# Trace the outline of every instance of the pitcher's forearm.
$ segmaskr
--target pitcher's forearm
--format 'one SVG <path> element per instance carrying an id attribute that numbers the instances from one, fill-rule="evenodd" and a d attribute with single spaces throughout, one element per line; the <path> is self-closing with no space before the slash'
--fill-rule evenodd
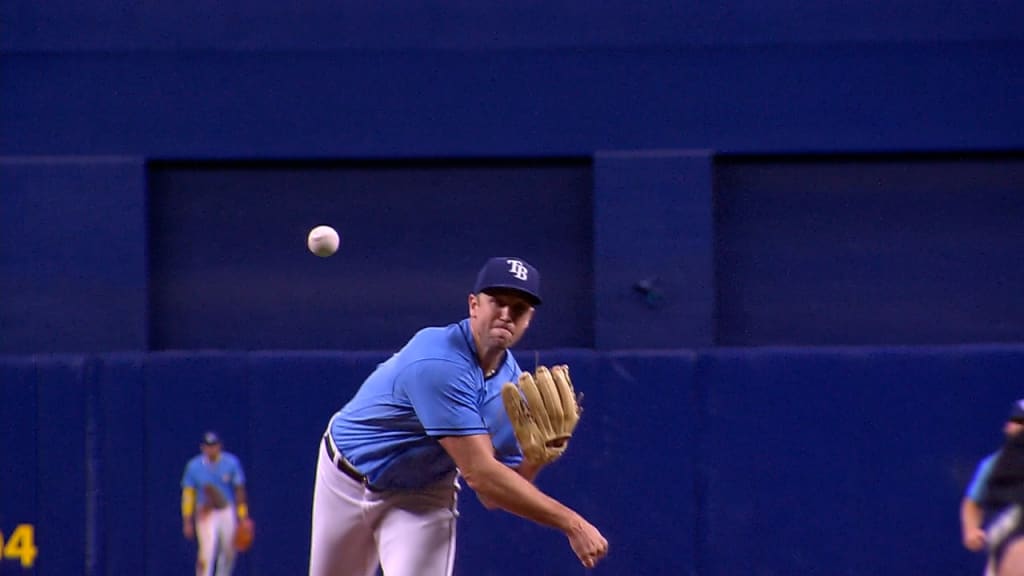
<path id="1" fill-rule="evenodd" d="M 485 502 L 537 523 L 567 532 L 575 527 L 582 520 L 576 512 L 540 491 L 528 480 L 516 472 L 495 461 L 476 470 L 462 471 L 463 476 L 467 483 Z"/>

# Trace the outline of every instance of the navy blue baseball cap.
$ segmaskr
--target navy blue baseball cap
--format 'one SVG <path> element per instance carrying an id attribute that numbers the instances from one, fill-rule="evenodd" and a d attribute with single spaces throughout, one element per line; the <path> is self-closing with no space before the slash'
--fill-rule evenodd
<path id="1" fill-rule="evenodd" d="M 212 431 L 208 431 L 203 434 L 202 440 L 202 444 L 207 445 L 217 445 L 222 443 L 220 437 L 216 432 Z"/>
<path id="2" fill-rule="evenodd" d="M 490 289 L 508 289 L 520 292 L 535 306 L 541 304 L 540 289 L 540 274 L 537 269 L 521 258 L 511 257 L 495 257 L 489 259 L 479 271 L 473 293 L 486 292 Z"/>
<path id="3" fill-rule="evenodd" d="M 1020 422 L 1024 422 L 1024 399 L 1020 399 L 1015 402 L 1012 407 L 1009 415 L 1008 420 L 1013 421 Z"/>

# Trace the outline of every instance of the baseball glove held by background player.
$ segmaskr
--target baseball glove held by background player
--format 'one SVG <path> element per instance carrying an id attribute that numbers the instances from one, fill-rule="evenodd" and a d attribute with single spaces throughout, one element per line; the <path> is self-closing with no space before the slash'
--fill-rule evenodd
<path id="1" fill-rule="evenodd" d="M 250 549 L 253 543 L 255 536 L 255 529 L 254 524 L 251 518 L 244 518 L 239 521 L 234 535 L 233 546 L 237 552 L 244 552 Z"/>
<path id="2" fill-rule="evenodd" d="M 549 368 L 542 366 L 537 367 L 535 376 L 527 372 L 521 374 L 518 386 L 510 382 L 505 384 L 502 389 L 503 403 L 513 426 L 517 440 L 527 461 L 540 464 L 547 464 L 560 457 L 565 451 L 582 412 L 580 405 L 583 396 L 576 397 L 566 365 Z"/>

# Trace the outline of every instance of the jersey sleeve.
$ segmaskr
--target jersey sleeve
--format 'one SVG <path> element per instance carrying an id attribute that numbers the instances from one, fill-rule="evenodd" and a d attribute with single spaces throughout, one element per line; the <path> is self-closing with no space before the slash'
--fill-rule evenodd
<path id="1" fill-rule="evenodd" d="M 443 360 L 420 361 L 406 368 L 396 380 L 396 387 L 404 392 L 424 429 L 429 436 L 461 436 L 477 434 L 485 434 L 489 432 L 479 409 L 477 385 L 471 374 L 466 373 L 465 368 L 455 363 Z"/>
<path id="2" fill-rule="evenodd" d="M 985 458 L 978 466 L 965 494 L 966 498 L 974 502 L 980 502 L 984 494 L 984 490 L 993 467 L 997 453 L 993 453 Z"/>
<path id="3" fill-rule="evenodd" d="M 230 473 L 231 479 L 230 483 L 232 487 L 244 486 L 246 481 L 244 471 L 240 459 L 234 454 L 230 454 Z"/>
<path id="4" fill-rule="evenodd" d="M 186 465 L 181 482 L 181 488 L 189 488 L 198 489 L 198 482 L 193 468 L 193 461 L 190 460 Z"/>

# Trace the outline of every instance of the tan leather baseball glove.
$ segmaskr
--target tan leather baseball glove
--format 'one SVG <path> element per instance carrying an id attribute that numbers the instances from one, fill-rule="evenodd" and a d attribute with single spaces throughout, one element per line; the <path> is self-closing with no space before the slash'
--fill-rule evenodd
<path id="1" fill-rule="evenodd" d="M 502 388 L 503 403 L 513 426 L 517 440 L 526 460 L 538 464 L 547 464 L 559 458 L 564 452 L 580 418 L 582 395 L 576 396 L 566 365 L 559 365 L 549 369 L 543 366 L 537 367 L 535 376 L 527 372 L 522 372 L 517 386 L 509 381 Z"/>

